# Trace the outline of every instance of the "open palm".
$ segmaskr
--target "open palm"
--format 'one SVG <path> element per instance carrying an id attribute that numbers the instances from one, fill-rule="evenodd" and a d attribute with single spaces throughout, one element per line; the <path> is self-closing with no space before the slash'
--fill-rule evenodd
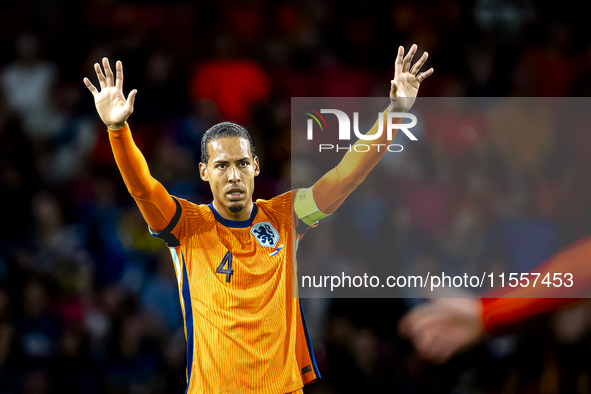
<path id="1" fill-rule="evenodd" d="M 123 70 L 121 61 L 117 61 L 116 66 L 116 79 L 114 76 L 107 58 L 103 58 L 103 66 L 105 70 L 104 75 L 99 64 L 95 63 L 94 67 L 100 84 L 100 93 L 88 78 L 84 78 L 84 83 L 93 95 L 97 111 L 101 119 L 110 129 L 115 130 L 124 127 L 127 119 L 133 111 L 133 106 L 137 90 L 133 89 L 125 100 L 122 89 L 123 85 Z"/>
<path id="2" fill-rule="evenodd" d="M 420 59 L 411 67 L 411 62 L 413 57 L 417 50 L 417 47 L 414 43 L 405 57 L 404 54 L 404 48 L 400 45 L 395 63 L 395 71 L 394 78 L 391 82 L 390 98 L 392 102 L 391 106 L 393 110 L 400 111 L 408 111 L 412 106 L 417 96 L 420 85 L 423 81 L 433 73 L 433 67 L 419 74 L 421 68 L 427 60 L 428 56 L 427 52 L 423 53 Z"/>

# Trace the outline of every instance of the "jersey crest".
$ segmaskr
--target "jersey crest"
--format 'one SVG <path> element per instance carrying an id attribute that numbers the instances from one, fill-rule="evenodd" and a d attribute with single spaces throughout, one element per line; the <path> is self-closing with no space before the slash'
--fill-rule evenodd
<path id="1" fill-rule="evenodd" d="M 277 244 L 279 240 L 279 235 L 276 229 L 272 226 L 270 222 L 266 221 L 267 222 L 261 222 L 253 225 L 250 232 L 251 232 L 259 244 L 264 247 L 270 247 L 274 248 Z"/>

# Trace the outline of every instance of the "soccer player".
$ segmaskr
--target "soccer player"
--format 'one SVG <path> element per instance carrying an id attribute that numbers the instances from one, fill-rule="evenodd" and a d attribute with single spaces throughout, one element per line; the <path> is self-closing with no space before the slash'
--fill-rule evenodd
<path id="1" fill-rule="evenodd" d="M 436 299 L 414 308 L 405 315 L 399 325 L 399 332 L 411 340 L 417 352 L 422 358 L 437 364 L 445 363 L 453 356 L 477 343 L 485 334 L 523 322 L 535 315 L 555 310 L 563 306 L 570 304 L 584 296 L 583 292 L 587 291 L 591 286 L 591 270 L 589 266 L 589 256 L 591 256 L 591 237 L 587 237 L 560 251 L 532 271 L 539 274 L 538 283 L 549 274 L 550 279 L 554 284 L 554 273 L 571 273 L 574 286 L 541 285 L 525 287 L 506 287 L 489 291 L 480 298 L 458 298 Z"/>
<path id="2" fill-rule="evenodd" d="M 137 90 L 132 90 L 126 100 L 122 92 L 123 70 L 120 60 L 116 64 L 116 77 L 112 72 L 108 59 L 103 58 L 104 74 L 98 62 L 95 67 L 101 90 L 97 90 L 86 77 L 83 81 L 93 95 L 98 114 L 107 127 L 114 156 L 128 190 L 137 203 L 153 235 L 162 238 L 170 249 L 176 273 L 187 342 L 187 393 L 302 393 L 302 387 L 320 377 L 315 361 L 300 301 L 292 281 L 295 276 L 295 261 L 291 258 L 299 240 L 306 230 L 335 211 L 375 166 L 385 151 L 347 152 L 341 162 L 309 188 L 287 192 L 269 200 L 252 201 L 255 177 L 259 174 L 260 164 L 247 131 L 237 124 L 226 122 L 213 126 L 202 137 L 199 176 L 210 185 L 214 201 L 207 205 L 199 205 L 170 195 L 163 186 L 151 176 L 145 159 L 134 143 L 127 120 L 132 112 Z M 405 57 L 402 46 L 398 51 L 390 93 L 391 102 L 386 111 L 392 112 L 407 111 L 414 101 L 421 82 L 433 73 L 433 69 L 418 73 L 428 57 L 426 52 L 411 68 L 411 61 L 418 48 L 414 44 Z M 375 144 L 391 144 L 385 132 Z M 378 132 L 379 119 L 368 134 Z M 382 122 L 388 122 L 385 110 Z"/>

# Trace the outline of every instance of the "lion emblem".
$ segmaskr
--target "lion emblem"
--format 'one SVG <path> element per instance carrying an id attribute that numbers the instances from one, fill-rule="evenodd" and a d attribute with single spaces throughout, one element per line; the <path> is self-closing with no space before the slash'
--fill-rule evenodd
<path id="1" fill-rule="evenodd" d="M 258 223 L 251 228 L 251 232 L 255 237 L 257 241 L 261 246 L 266 247 L 275 247 L 279 239 L 278 233 L 269 222 L 261 222 L 263 223 Z"/>

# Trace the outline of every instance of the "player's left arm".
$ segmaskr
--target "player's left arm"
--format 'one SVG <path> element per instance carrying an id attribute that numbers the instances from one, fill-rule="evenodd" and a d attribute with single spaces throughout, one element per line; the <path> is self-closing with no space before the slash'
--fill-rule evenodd
<path id="1" fill-rule="evenodd" d="M 311 225 L 334 212 L 341 205 L 354 189 L 362 183 L 365 178 L 387 151 L 386 147 L 391 144 L 392 139 L 388 139 L 388 133 L 383 132 L 381 136 L 372 142 L 369 152 L 355 151 L 355 146 L 364 142 L 359 139 L 346 154 L 338 165 L 318 180 L 311 188 L 300 190 L 296 198 L 296 213 L 306 224 Z M 406 112 L 411 108 L 416 98 L 421 83 L 433 73 L 433 68 L 423 72 L 419 73 L 428 56 L 426 51 L 411 68 L 411 61 L 417 50 L 417 46 L 413 45 L 406 56 L 404 56 L 404 48 L 400 45 L 395 64 L 395 76 L 391 81 L 390 104 L 366 135 L 373 135 L 377 133 L 381 122 L 384 124 L 382 130 L 387 130 L 387 112 Z M 400 124 L 401 118 L 396 120 Z M 394 139 L 395 133 L 391 133 Z"/>

